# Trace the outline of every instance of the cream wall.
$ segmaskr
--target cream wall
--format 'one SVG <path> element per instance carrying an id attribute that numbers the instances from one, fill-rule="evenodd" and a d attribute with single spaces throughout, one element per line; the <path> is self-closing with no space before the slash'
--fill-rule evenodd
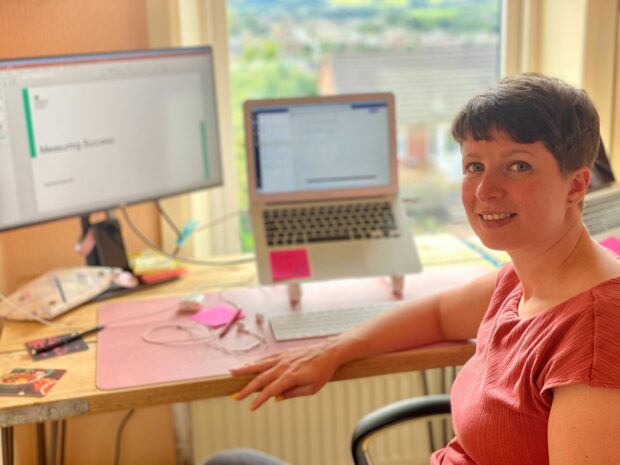
<path id="1" fill-rule="evenodd" d="M 612 155 L 617 155 L 619 143 L 615 113 L 617 70 L 617 37 L 619 0 L 504 0 L 506 13 L 510 16 L 507 22 L 509 26 L 506 36 L 505 49 L 509 53 L 504 68 L 506 74 L 528 71 L 535 71 L 561 78 L 574 85 L 585 89 L 595 103 L 601 118 L 601 133 L 606 146 Z M 620 172 L 620 156 L 614 156 L 613 162 L 616 172 Z"/>
<path id="2" fill-rule="evenodd" d="M 539 37 L 539 45 L 540 49 L 539 56 L 538 70 L 546 74 L 557 76 L 574 85 L 581 85 L 583 73 L 584 45 L 588 0 L 545 0 L 540 11 L 541 17 L 540 23 L 542 28 Z"/>
<path id="3" fill-rule="evenodd" d="M 601 118 L 601 134 L 608 150 L 612 147 L 615 73 L 617 51 L 615 42 L 618 17 L 618 0 L 546 0 L 542 3 L 540 39 L 540 55 L 539 70 L 544 73 L 557 76 L 576 86 L 584 88 L 595 103 Z"/>

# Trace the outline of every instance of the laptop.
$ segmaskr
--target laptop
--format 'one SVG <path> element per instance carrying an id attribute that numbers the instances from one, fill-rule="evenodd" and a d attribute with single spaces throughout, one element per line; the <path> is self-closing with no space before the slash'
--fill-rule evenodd
<path id="1" fill-rule="evenodd" d="M 588 192 L 584 200 L 583 221 L 593 238 L 600 241 L 612 236 L 620 237 L 620 186 L 616 181 L 607 155 L 602 141 L 601 140 L 598 156 L 592 169 L 592 177 Z"/>
<path id="2" fill-rule="evenodd" d="M 395 113 L 394 96 L 389 93 L 245 101 L 244 110 L 250 210 L 259 279 L 262 284 L 281 282 L 296 282 L 379 275 L 396 276 L 420 271 L 421 267 L 417 251 L 398 194 Z"/>

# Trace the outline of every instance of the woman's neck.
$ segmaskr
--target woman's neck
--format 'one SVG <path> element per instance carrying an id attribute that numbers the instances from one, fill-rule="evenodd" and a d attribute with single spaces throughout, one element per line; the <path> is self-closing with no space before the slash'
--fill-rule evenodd
<path id="1" fill-rule="evenodd" d="M 567 227 L 561 236 L 554 242 L 541 246 L 539 250 L 509 251 L 510 255 L 517 274 L 523 286 L 523 301 L 531 299 L 540 300 L 547 300 L 571 290 L 564 284 L 579 282 L 584 274 L 584 269 L 588 270 L 587 274 L 591 276 L 596 273 L 597 264 L 601 261 L 600 248 L 591 239 L 581 221 L 576 221 Z"/>

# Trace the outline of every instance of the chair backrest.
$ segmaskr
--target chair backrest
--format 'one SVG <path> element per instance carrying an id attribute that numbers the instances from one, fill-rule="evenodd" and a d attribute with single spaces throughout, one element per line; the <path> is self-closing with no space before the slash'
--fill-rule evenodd
<path id="1" fill-rule="evenodd" d="M 448 394 L 432 395 L 413 398 L 393 403 L 372 412 L 362 418 L 357 424 L 352 437 L 351 450 L 355 465 L 370 465 L 370 459 L 368 451 L 368 445 L 372 436 L 386 428 L 410 420 L 451 413 L 450 399 Z"/>

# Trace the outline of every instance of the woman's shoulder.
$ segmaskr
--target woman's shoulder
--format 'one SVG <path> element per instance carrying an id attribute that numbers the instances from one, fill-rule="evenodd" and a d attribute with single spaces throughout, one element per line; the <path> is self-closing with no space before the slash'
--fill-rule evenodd
<path id="1" fill-rule="evenodd" d="M 608 280 L 590 289 L 592 311 L 598 331 L 604 334 L 609 331 L 613 331 L 614 336 L 620 339 L 620 276 Z"/>
<path id="2" fill-rule="evenodd" d="M 590 290 L 594 297 L 601 299 L 607 299 L 620 298 L 620 274 L 617 275 L 602 281 L 593 286 Z"/>
<path id="3" fill-rule="evenodd" d="M 581 383 L 593 386 L 620 388 L 620 366 L 617 362 L 620 358 L 620 276 L 603 282 L 583 293 L 577 298 L 567 302 L 568 306 L 562 306 L 549 322 L 550 326 L 549 346 L 553 347 L 547 366 L 548 370 L 545 384 L 547 388 L 567 384 Z"/>

